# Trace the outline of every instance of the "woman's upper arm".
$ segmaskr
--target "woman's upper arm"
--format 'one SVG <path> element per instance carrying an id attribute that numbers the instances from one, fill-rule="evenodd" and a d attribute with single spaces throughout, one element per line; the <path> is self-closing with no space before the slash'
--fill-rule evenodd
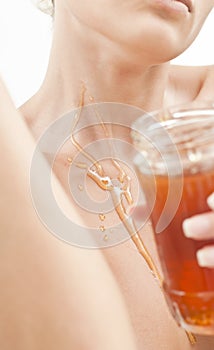
<path id="1" fill-rule="evenodd" d="M 15 350 L 78 349 L 103 349 L 110 350 L 122 348 L 131 350 L 135 348 L 132 331 L 123 301 L 114 279 L 100 252 L 81 249 L 70 246 L 53 237 L 45 228 L 38 219 L 32 205 L 29 187 L 29 169 L 34 146 L 33 140 L 21 116 L 16 112 L 10 99 L 2 83 L 0 81 L 0 185 L 1 189 L 0 204 L 0 220 L 1 224 L 0 239 L 0 254 L 1 258 L 0 273 L 1 292 L 0 297 L 0 349 Z M 68 203 L 65 195 L 58 183 L 58 190 L 66 208 Z M 44 161 L 44 172 L 47 165 Z"/>

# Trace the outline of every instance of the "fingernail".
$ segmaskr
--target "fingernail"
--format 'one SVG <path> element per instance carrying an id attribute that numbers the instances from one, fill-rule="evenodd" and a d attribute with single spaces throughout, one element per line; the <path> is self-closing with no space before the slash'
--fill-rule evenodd
<path id="1" fill-rule="evenodd" d="M 204 267 L 214 267 L 214 248 L 212 247 L 206 247 L 198 251 L 196 255 L 197 255 L 197 259 L 199 266 Z"/>
<path id="2" fill-rule="evenodd" d="M 194 217 L 184 220 L 183 224 L 183 228 L 184 234 L 187 238 L 195 238 L 199 237 L 210 228 L 208 220 L 202 216 L 194 216 Z"/>
<path id="3" fill-rule="evenodd" d="M 208 197 L 207 202 L 210 208 L 214 210 L 214 193 L 213 193 Z"/>

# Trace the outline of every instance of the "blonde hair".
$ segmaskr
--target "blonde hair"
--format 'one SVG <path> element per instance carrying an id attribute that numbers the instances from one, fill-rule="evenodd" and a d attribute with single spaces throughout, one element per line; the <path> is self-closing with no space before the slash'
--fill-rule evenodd
<path id="1" fill-rule="evenodd" d="M 43 12 L 49 15 L 53 16 L 54 14 L 54 0 L 38 0 L 37 3 L 37 7 Z"/>

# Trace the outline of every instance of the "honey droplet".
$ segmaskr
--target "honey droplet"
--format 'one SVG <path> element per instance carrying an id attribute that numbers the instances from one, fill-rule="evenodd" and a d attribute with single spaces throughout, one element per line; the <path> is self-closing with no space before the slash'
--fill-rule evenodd
<path id="1" fill-rule="evenodd" d="M 105 215 L 101 213 L 100 215 L 99 213 L 99 219 L 102 221 L 104 221 L 106 217 L 105 216 Z"/>
<path id="2" fill-rule="evenodd" d="M 103 239 L 105 240 L 103 241 L 107 241 L 108 239 L 108 235 L 105 235 Z"/>
<path id="3" fill-rule="evenodd" d="M 78 186 L 78 189 L 81 191 L 83 191 L 83 187 L 80 183 Z"/>
<path id="4" fill-rule="evenodd" d="M 72 158 L 68 157 L 67 160 L 69 163 L 72 163 L 73 159 L 72 161 Z"/>
<path id="5" fill-rule="evenodd" d="M 99 228 L 101 232 L 104 232 L 106 230 L 105 226 L 101 225 Z"/>

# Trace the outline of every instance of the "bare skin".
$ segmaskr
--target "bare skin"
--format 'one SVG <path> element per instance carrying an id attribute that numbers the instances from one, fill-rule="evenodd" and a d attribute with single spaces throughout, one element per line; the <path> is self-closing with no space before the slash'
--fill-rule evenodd
<path id="1" fill-rule="evenodd" d="M 97 102 L 108 101 L 127 103 L 141 108 L 145 110 L 154 110 L 163 106 L 201 99 L 214 99 L 214 92 L 212 88 L 213 76 L 213 67 L 190 68 L 184 67 L 171 67 L 168 61 L 189 46 L 199 30 L 206 16 L 213 6 L 213 1 L 208 1 L 204 4 L 196 0 L 195 16 L 175 19 L 173 14 L 168 22 L 162 10 L 151 9 L 148 1 L 143 2 L 143 9 L 152 21 L 151 25 L 152 31 L 145 29 L 143 23 L 141 28 L 141 18 L 136 14 L 136 27 L 141 34 L 131 31 L 135 14 L 131 1 L 120 1 L 116 7 L 114 0 L 110 2 L 109 18 L 116 12 L 119 17 L 120 9 L 131 25 L 128 32 L 129 37 L 125 43 L 125 34 L 118 37 L 117 33 L 127 32 L 126 27 L 113 28 L 110 37 L 106 35 L 106 31 L 109 27 L 109 21 L 103 17 L 103 27 L 99 28 L 88 22 L 87 12 L 84 8 L 84 2 L 67 1 L 56 1 L 53 45 L 47 75 L 41 88 L 36 95 L 23 106 L 20 110 L 33 134 L 36 139 L 52 121 L 78 105 L 81 81 L 85 82 L 86 86 Z M 124 297 L 135 332 L 139 349 L 160 349 L 187 350 L 191 347 L 183 331 L 176 326 L 169 313 L 159 289 L 145 265 L 130 241 L 106 250 L 102 253 L 108 262 Z M 157 260 L 156 254 L 152 240 L 150 227 L 146 227 L 141 234 L 153 256 Z M 195 349 L 211 350 L 214 345 L 213 337 L 207 338 L 198 337 L 198 341 Z M 102 12 L 97 1 L 89 18 L 97 20 L 96 8 Z M 58 167 L 58 176 L 63 184 L 65 169 Z M 151 47 L 143 47 L 144 42 L 152 42 Z M 108 8 L 106 0 L 102 0 L 102 5 Z M 142 35 L 146 36 L 145 40 L 139 41 Z M 133 18 L 127 16 L 129 12 L 133 13 Z M 135 1 L 136 9 L 140 3 Z M 57 285 L 57 276 L 53 276 Z M 68 315 L 65 315 L 65 323 Z"/>

